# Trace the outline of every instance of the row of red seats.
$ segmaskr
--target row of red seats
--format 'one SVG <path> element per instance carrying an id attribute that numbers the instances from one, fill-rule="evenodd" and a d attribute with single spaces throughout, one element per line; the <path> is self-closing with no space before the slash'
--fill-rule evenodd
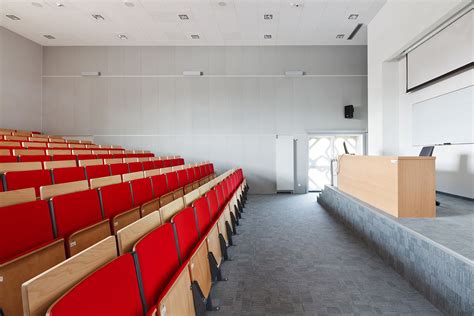
<path id="1" fill-rule="evenodd" d="M 117 151 L 116 153 L 100 154 L 96 154 L 92 151 L 88 151 L 81 150 L 77 151 L 71 150 L 60 150 L 61 154 L 53 154 L 49 155 L 43 150 L 30 150 L 31 153 L 18 154 L 12 150 L 13 155 L 9 153 L 4 153 L 10 149 L 0 149 L 0 163 L 5 162 L 37 162 L 52 161 L 73 160 L 102 159 L 125 158 L 149 158 L 154 157 L 154 153 L 123 153 L 123 151 Z"/>
<path id="2" fill-rule="evenodd" d="M 204 196 L 194 202 L 192 206 L 184 209 L 174 216 L 171 224 L 165 224 L 153 230 L 136 244 L 132 253 L 124 254 L 93 273 L 74 287 L 51 306 L 48 312 L 50 316 L 81 315 L 154 315 L 158 313 L 163 316 L 167 313 L 166 307 L 159 308 L 159 304 L 170 291 L 182 273 L 192 273 L 191 270 L 209 269 L 210 265 L 205 262 L 194 262 L 197 266 L 193 266 L 187 271 L 191 257 L 207 237 L 208 233 L 224 210 L 226 204 L 243 181 L 243 175 L 240 168 Z M 182 305 L 188 304 L 191 314 L 204 306 L 204 311 L 210 297 L 207 290 L 203 292 L 198 281 L 194 280 L 191 287 L 200 289 L 192 291 L 194 298 L 194 304 L 186 301 L 186 297 L 177 297 L 177 302 L 171 300 L 171 304 Z M 167 306 L 170 312 L 183 309 L 176 306 Z M 186 292 L 190 288 L 181 288 Z"/>
<path id="3" fill-rule="evenodd" d="M 200 166 L 171 172 L 146 178 L 104 186 L 97 189 L 91 189 L 52 197 L 49 201 L 45 200 L 39 200 L 0 208 L 0 255 L 0 264 L 44 246 L 56 239 L 64 238 L 67 246 L 69 235 L 104 220 L 110 220 L 110 231 L 114 232 L 116 228 L 113 220 L 118 215 L 131 209 L 139 207 L 145 203 L 208 176 L 214 172 L 212 163 Z"/>
<path id="4" fill-rule="evenodd" d="M 8 171 L 1 175 L 2 183 L 0 186 L 0 192 L 33 187 L 36 191 L 36 195 L 39 196 L 39 187 L 47 185 L 78 181 L 123 174 L 128 173 L 162 168 L 183 165 L 185 159 L 179 158 L 166 160 L 159 160 L 140 162 L 123 163 L 100 165 L 81 167 L 71 167 L 46 170 Z"/>

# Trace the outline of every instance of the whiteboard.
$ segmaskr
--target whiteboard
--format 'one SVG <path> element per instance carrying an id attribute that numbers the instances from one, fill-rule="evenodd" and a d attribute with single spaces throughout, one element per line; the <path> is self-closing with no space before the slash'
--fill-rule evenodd
<path id="1" fill-rule="evenodd" d="M 277 135 L 276 142 L 276 177 L 277 191 L 294 191 L 294 140 L 293 136 Z"/>
<path id="2" fill-rule="evenodd" d="M 474 143 L 474 85 L 413 104 L 413 145 L 434 145 L 447 143 L 456 144 L 461 144 Z"/>
<path id="3" fill-rule="evenodd" d="M 412 89 L 473 62 L 473 50 L 472 46 L 473 40 L 473 27 L 474 11 L 470 10 L 431 38 L 426 41 L 407 54 L 407 90 Z"/>

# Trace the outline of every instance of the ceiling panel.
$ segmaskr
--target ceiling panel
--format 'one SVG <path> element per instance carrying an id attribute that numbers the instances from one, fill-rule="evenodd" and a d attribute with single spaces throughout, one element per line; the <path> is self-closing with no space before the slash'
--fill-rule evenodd
<path id="1" fill-rule="evenodd" d="M 43 45 L 52 46 L 121 45 L 127 46 L 140 45 L 188 45 L 192 46 L 223 45 L 365 45 L 367 41 L 366 26 L 387 0 L 186 0 L 37 0 L 33 1 L 19 0 L 0 0 L 0 25 Z M 353 40 L 346 39 L 359 22 L 365 25 Z M 12 14 L 17 16 L 21 19 L 15 22 L 5 16 Z M 359 15 L 358 20 L 349 20 L 348 16 L 353 13 Z M 100 14 L 104 19 L 99 21 L 93 18 L 91 14 Z M 264 20 L 264 14 L 272 14 L 274 19 Z M 189 19 L 184 21 L 178 17 L 184 13 Z M 118 39 L 119 33 L 128 36 L 125 40 Z M 337 39 L 336 34 L 345 34 L 345 39 Z M 56 39 L 46 39 L 44 35 L 53 35 Z M 191 35 L 199 35 L 199 39 L 192 39 Z M 271 35 L 270 39 L 265 39 L 264 35 Z"/>

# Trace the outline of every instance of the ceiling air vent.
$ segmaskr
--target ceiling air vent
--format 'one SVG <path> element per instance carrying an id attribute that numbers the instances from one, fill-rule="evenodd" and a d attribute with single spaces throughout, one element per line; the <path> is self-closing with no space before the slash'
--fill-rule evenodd
<path id="1" fill-rule="evenodd" d="M 348 40 L 352 40 L 356 35 L 359 32 L 360 28 L 364 25 L 361 23 L 359 24 L 357 24 L 357 25 L 349 36 L 348 39 Z"/>

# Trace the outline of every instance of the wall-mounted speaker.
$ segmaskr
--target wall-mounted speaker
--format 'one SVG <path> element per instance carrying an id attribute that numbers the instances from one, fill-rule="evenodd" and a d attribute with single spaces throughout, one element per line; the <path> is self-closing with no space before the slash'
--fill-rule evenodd
<path id="1" fill-rule="evenodd" d="M 354 114 L 354 106 L 352 105 L 346 105 L 344 108 L 344 115 L 346 119 L 352 119 Z"/>

